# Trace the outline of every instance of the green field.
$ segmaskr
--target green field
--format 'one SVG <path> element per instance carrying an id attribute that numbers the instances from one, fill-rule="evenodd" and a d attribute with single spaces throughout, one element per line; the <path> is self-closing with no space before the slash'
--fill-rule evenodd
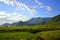
<path id="1" fill-rule="evenodd" d="M 60 40 L 60 30 L 57 30 L 53 31 L 49 31 L 36 33 L 36 35 L 44 39 L 45 40 Z"/>
<path id="2" fill-rule="evenodd" d="M 16 26 L 8 27 L 0 27 L 0 40 L 60 40 L 60 28 L 55 27 L 53 28 L 43 26 L 45 25 L 42 26 L 41 24 L 41 28 L 38 24 L 37 26 L 26 26 L 20 27 L 22 26 L 14 27 Z"/>
<path id="3" fill-rule="evenodd" d="M 25 40 L 29 40 L 34 39 L 35 35 L 31 33 L 25 32 L 12 32 L 14 33 L 10 32 L 12 33 L 0 33 L 0 40 L 12 40 L 10 39 L 15 40 L 23 40 L 21 39 Z"/>

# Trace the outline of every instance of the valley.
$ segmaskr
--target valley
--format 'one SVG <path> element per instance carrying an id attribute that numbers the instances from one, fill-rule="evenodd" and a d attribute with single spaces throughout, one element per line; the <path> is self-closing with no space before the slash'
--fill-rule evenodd
<path id="1" fill-rule="evenodd" d="M 41 23 L 38 24 L 38 23 L 33 25 L 27 25 L 28 23 L 25 22 L 21 22 L 21 21 L 16 23 L 13 23 L 14 25 L 11 25 L 11 26 L 5 25 L 3 24 L 2 26 L 0 26 L 0 40 L 60 40 L 60 19 L 59 18 L 60 17 L 60 14 L 48 20 L 46 23 L 42 24 Z M 36 22 L 36 21 L 34 23 Z M 36 19 L 35 20 L 36 20 Z M 38 19 L 37 19 L 38 20 Z M 33 22 L 33 21 L 32 22 Z M 41 22 L 41 21 L 40 21 Z M 31 22 L 30 23 L 31 23 Z M 4 25 L 4 26 L 3 25 Z"/>

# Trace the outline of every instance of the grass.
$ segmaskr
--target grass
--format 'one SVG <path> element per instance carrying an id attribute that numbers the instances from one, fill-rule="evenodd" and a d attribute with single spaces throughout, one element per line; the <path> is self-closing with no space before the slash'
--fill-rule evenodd
<path id="1" fill-rule="evenodd" d="M 37 25 L 33 26 L 19 26 L 15 27 L 17 26 L 5 27 L 0 27 L 0 32 L 26 32 L 35 33 L 45 31 L 49 31 L 56 30 L 60 30 L 60 28 L 54 27 L 56 28 L 45 27 L 45 25 Z"/>
<path id="2" fill-rule="evenodd" d="M 53 31 L 49 31 L 41 32 L 34 34 L 27 32 L 14 32 L 4 33 L 0 33 L 0 40 L 11 40 L 9 39 L 16 40 L 39 40 L 36 38 L 40 38 L 41 40 L 41 38 L 45 40 L 60 40 L 60 30 L 57 30 Z"/>
<path id="3" fill-rule="evenodd" d="M 35 35 L 31 33 L 25 32 L 12 32 L 14 33 L 10 32 L 12 33 L 0 33 L 0 39 L 10 39 L 19 40 L 23 39 L 27 40 L 31 40 L 35 38 Z"/>
<path id="4" fill-rule="evenodd" d="M 36 35 L 46 40 L 60 40 L 60 30 L 56 30 L 54 31 L 49 31 L 36 33 Z"/>
<path id="5" fill-rule="evenodd" d="M 5 27 L 0 27 L 0 40 L 40 40 L 40 39 L 43 40 L 44 39 L 45 40 L 60 40 L 60 28 L 55 27 L 55 28 L 46 27 L 45 25 L 36 25 L 34 26 L 24 26 L 20 27 L 22 26 L 19 26 L 15 27 L 17 26 Z M 35 34 L 35 32 L 36 32 L 36 33 Z M 41 38 L 42 38 L 42 39 L 41 39 Z"/>

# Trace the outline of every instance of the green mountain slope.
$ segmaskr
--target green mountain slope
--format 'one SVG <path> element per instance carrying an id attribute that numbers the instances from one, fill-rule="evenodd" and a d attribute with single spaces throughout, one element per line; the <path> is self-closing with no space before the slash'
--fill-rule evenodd
<path id="1" fill-rule="evenodd" d="M 46 26 L 51 27 L 59 27 L 60 29 L 60 14 L 56 16 L 49 20 L 46 24 Z"/>

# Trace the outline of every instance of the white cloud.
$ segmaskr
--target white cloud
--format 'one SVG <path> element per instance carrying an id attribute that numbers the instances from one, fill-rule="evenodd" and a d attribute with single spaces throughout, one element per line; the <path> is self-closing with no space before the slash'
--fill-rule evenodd
<path id="1" fill-rule="evenodd" d="M 36 10 L 32 10 L 34 9 L 30 10 L 33 11 L 29 13 L 32 15 L 32 16 L 37 13 Z"/>
<path id="2" fill-rule="evenodd" d="M 28 17 L 23 15 L 19 13 L 13 12 L 15 13 L 9 14 L 11 15 L 7 18 L 10 20 L 21 21 L 27 21 L 29 18 Z"/>
<path id="3" fill-rule="evenodd" d="M 0 2 L 3 2 L 8 5 L 12 5 L 13 6 L 15 1 L 17 0 L 0 0 Z"/>
<path id="4" fill-rule="evenodd" d="M 18 8 L 16 11 L 20 8 L 20 9 L 25 10 L 26 10 L 31 14 L 34 14 L 36 12 L 33 13 L 34 9 L 33 10 L 27 5 L 23 3 L 19 2 L 16 0 L 0 0 L 0 2 L 3 2 L 8 5 L 15 6 L 15 4 Z"/>
<path id="5" fill-rule="evenodd" d="M 52 9 L 53 8 L 49 6 L 45 6 L 41 5 L 43 6 L 32 6 L 32 8 L 42 8 L 48 10 L 46 11 L 51 11 Z"/>
<path id="6" fill-rule="evenodd" d="M 34 1 L 39 5 L 42 5 L 42 3 L 37 0 Z"/>
<path id="7" fill-rule="evenodd" d="M 17 2 L 16 1 L 17 6 L 21 8 L 22 10 L 26 10 L 27 11 L 32 15 L 33 14 L 34 15 L 37 11 L 25 4 L 24 4 Z M 17 8 L 17 10 L 18 10 L 18 9 Z"/>
<path id="8" fill-rule="evenodd" d="M 43 8 L 46 9 L 46 10 L 51 11 L 52 9 L 50 6 L 44 6 L 42 2 L 39 2 L 38 0 L 35 0 L 35 2 L 38 4 L 38 6 L 34 6 L 32 7 L 32 6 L 31 7 L 25 4 L 25 3 L 22 3 L 16 0 L 0 0 L 0 2 L 4 2 L 6 4 L 11 6 L 16 6 L 16 11 L 18 11 L 19 9 L 25 10 L 25 11 L 28 11 L 28 13 L 30 13 L 31 15 L 33 15 L 38 12 L 36 10 L 34 10 L 34 8 Z M 9 22 L 10 23 L 10 22 L 25 21 L 29 20 L 30 18 L 26 16 L 22 15 L 22 13 L 17 13 L 17 12 L 14 12 L 9 14 L 9 13 L 6 13 L 6 12 L 0 12 L 0 19 L 3 19 L 3 20 L 0 20 L 0 23 L 2 21 L 3 24 L 4 22 L 6 23 L 6 22 Z M 29 1 L 30 1 L 30 0 Z M 5 20 L 4 20 L 5 19 Z"/>
<path id="9" fill-rule="evenodd" d="M 2 24 L 8 22 L 6 23 L 10 23 L 20 21 L 26 21 L 30 19 L 29 17 L 22 15 L 22 13 L 13 12 L 13 13 L 0 12 L 0 21 Z M 36 12 L 36 10 L 32 9 L 27 5 L 23 3 L 19 2 L 18 2 L 15 0 L 0 0 L 0 2 L 3 2 L 8 5 L 13 6 L 17 6 L 16 10 L 17 9 L 16 11 L 18 11 L 18 9 L 26 10 L 27 11 L 32 15 L 34 15 Z"/>
<path id="10" fill-rule="evenodd" d="M 46 8 L 46 6 L 38 6 L 41 8 Z"/>
<path id="11" fill-rule="evenodd" d="M 47 11 L 51 11 L 53 9 L 49 6 L 44 6 L 42 2 L 39 2 L 39 0 L 35 0 L 35 2 L 39 5 L 37 6 L 32 7 L 35 8 L 43 8 L 47 10 Z"/>
<path id="12" fill-rule="evenodd" d="M 40 6 L 40 8 L 44 8 L 49 11 L 51 11 L 53 9 L 49 6 Z"/>
<path id="13" fill-rule="evenodd" d="M 0 12 L 0 18 L 5 18 L 7 14 L 4 13 L 6 12 Z"/>
<path id="14" fill-rule="evenodd" d="M 53 9 L 49 6 L 48 6 L 45 8 L 49 11 L 51 11 Z"/>
<path id="15" fill-rule="evenodd" d="M 6 14 L 6 12 L 0 12 L 0 22 L 1 22 L 5 23 L 3 22 L 7 23 L 11 23 L 19 21 L 26 21 L 30 19 L 30 18 L 21 14 L 16 12 L 12 13 L 8 14 L 10 13 Z M 2 19 L 2 20 L 1 21 L 1 19 Z"/>

